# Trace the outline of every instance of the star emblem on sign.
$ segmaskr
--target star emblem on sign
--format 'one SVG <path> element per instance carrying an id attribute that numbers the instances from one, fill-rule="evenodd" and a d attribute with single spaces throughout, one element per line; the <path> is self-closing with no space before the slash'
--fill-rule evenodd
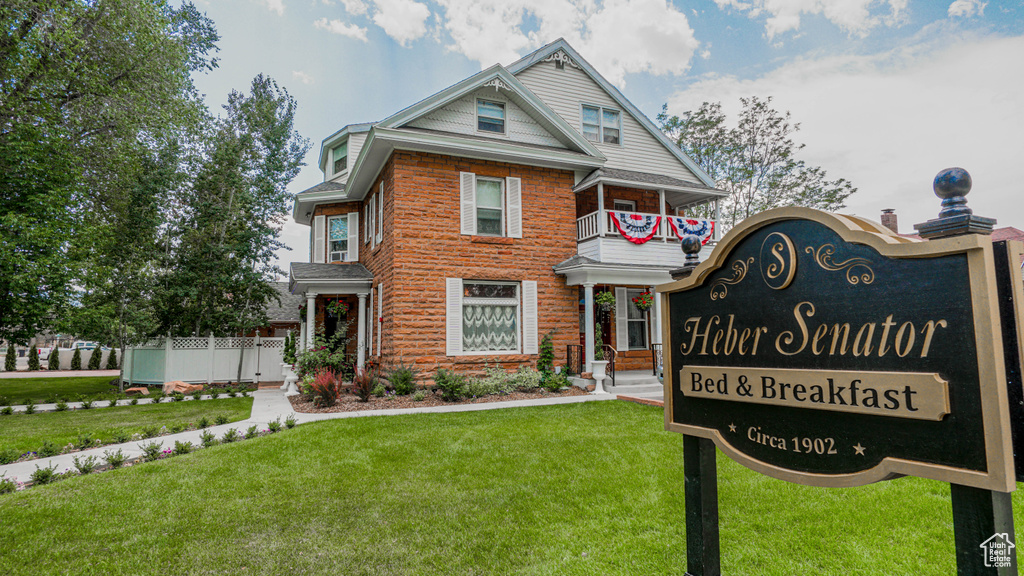
<path id="1" fill-rule="evenodd" d="M 736 425 L 734 424 L 730 424 L 729 426 L 730 432 L 736 432 Z"/>
<path id="2" fill-rule="evenodd" d="M 865 455 L 865 453 L 866 447 L 861 446 L 859 442 L 857 445 L 853 446 L 853 448 L 855 451 L 856 455 Z"/>

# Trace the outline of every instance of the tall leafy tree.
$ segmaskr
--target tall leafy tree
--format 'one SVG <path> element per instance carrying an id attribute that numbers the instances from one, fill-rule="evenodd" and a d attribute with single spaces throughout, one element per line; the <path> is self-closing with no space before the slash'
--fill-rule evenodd
<path id="1" fill-rule="evenodd" d="M 91 250 L 81 245 L 92 239 L 90 216 L 103 213 L 105 196 L 117 196 L 126 171 L 135 166 L 130 152 L 157 132 L 197 115 L 196 94 L 189 73 L 216 65 L 209 55 L 217 38 L 212 24 L 188 2 L 175 9 L 165 0 L 6 0 L 0 4 L 0 191 L 0 299 L 0 336 L 24 341 L 52 322 L 70 301 L 69 289 L 75 282 L 75 256 Z"/>
<path id="2" fill-rule="evenodd" d="M 731 194 L 721 203 L 723 226 L 730 227 L 760 211 L 783 206 L 804 206 L 827 211 L 835 211 L 845 206 L 845 200 L 857 190 L 845 179 L 829 180 L 823 168 L 808 165 L 795 156 L 804 146 L 791 138 L 800 128 L 799 123 L 792 123 L 790 112 L 780 113 L 771 106 L 772 98 L 740 98 L 742 106 L 736 126 L 730 127 L 719 103 L 704 102 L 697 110 L 685 112 L 679 116 L 669 116 L 665 105 L 658 117 L 662 129 L 704 170 L 714 179 L 719 188 Z M 710 215 L 710 207 L 704 207 L 702 215 Z"/>
<path id="3" fill-rule="evenodd" d="M 250 94 L 230 93 L 224 116 L 211 122 L 204 151 L 191 161 L 194 177 L 180 191 L 177 203 L 182 210 L 165 237 L 168 271 L 162 292 L 161 325 L 164 331 L 177 335 L 229 334 L 247 331 L 266 322 L 265 306 L 277 294 L 270 283 L 280 270 L 274 263 L 274 251 L 284 246 L 279 237 L 293 196 L 286 189 L 303 164 L 302 158 L 311 145 L 293 129 L 296 101 L 271 78 L 260 75 L 253 80 Z"/>

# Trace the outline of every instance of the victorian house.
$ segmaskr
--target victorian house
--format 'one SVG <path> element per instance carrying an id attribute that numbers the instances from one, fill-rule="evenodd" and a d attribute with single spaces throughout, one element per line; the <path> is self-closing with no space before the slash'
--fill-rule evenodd
<path id="1" fill-rule="evenodd" d="M 535 364 L 542 337 L 551 334 L 558 364 L 589 372 L 598 330 L 622 369 L 649 368 L 660 341 L 659 306 L 644 311 L 640 296 L 670 279 L 669 271 L 684 263 L 678 238 L 692 232 L 713 243 L 715 222 L 685 217 L 694 206 L 716 204 L 724 192 L 643 114 L 563 40 L 557 40 L 509 66 L 495 65 L 376 123 L 348 125 L 323 140 L 319 162 L 325 181 L 296 195 L 293 218 L 310 227 L 310 261 L 291 263 L 289 291 L 305 300 L 302 340 L 311 343 L 314 329 L 330 335 L 347 324 L 351 350 L 360 366 L 368 362 L 413 364 L 426 376 L 439 367 L 473 373 L 486 364 Z"/>

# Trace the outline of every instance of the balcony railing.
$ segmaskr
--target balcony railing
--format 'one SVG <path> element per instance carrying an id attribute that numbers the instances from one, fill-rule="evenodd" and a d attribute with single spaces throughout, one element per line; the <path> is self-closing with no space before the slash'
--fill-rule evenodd
<path id="1" fill-rule="evenodd" d="M 604 210 L 602 219 L 602 213 L 598 211 L 585 215 L 577 219 L 577 241 L 581 242 L 588 239 L 601 236 L 620 236 L 609 210 Z M 661 220 L 652 240 L 671 241 L 679 241 L 666 217 Z M 659 216 L 658 214 L 634 213 L 643 216 Z"/>

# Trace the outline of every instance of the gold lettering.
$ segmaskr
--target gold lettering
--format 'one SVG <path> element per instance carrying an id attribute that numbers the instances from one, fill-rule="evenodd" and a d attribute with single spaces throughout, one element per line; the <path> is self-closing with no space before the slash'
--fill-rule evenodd
<path id="1" fill-rule="evenodd" d="M 922 331 L 926 334 L 921 355 L 921 358 L 927 357 L 934 332 L 937 327 L 948 327 L 947 320 L 941 319 L 937 321 L 928 321 Z"/>
<path id="2" fill-rule="evenodd" d="M 763 327 L 759 327 L 754 330 L 754 343 L 752 349 L 751 355 L 756 355 L 759 344 L 759 338 L 762 332 L 767 333 L 769 328 Z"/>
<path id="3" fill-rule="evenodd" d="M 890 314 L 882 324 L 883 330 L 879 348 L 879 357 L 884 357 L 888 350 L 887 342 L 891 326 L 896 326 L 892 319 L 894 315 Z"/>
<path id="4" fill-rule="evenodd" d="M 737 344 L 738 336 L 738 331 L 732 327 L 736 315 L 730 314 L 729 316 L 729 320 L 725 335 L 724 351 L 725 355 L 731 355 Z"/>
<path id="5" fill-rule="evenodd" d="M 912 349 L 915 342 L 915 332 L 912 322 L 906 321 L 908 322 L 903 323 L 897 332 L 894 348 L 898 356 L 902 358 L 908 355 Z M 906 347 L 903 347 L 903 342 L 905 334 L 909 334 L 909 337 Z M 907 329 L 909 326 L 909 332 Z"/>
<path id="6" fill-rule="evenodd" d="M 853 356 L 869 356 L 871 353 L 871 341 L 875 328 L 875 323 L 866 323 L 859 329 L 854 341 L 853 348 Z M 862 334 L 863 336 L 866 328 L 868 331 L 863 344 L 863 348 L 860 346 Z"/>
<path id="7" fill-rule="evenodd" d="M 818 347 L 819 341 L 827 335 L 828 329 L 827 325 L 821 323 L 815 331 L 814 336 L 812 340 L 812 353 L 815 355 L 819 355 L 824 352 L 824 348 L 819 349 Z"/>
<path id="8" fill-rule="evenodd" d="M 802 337 L 800 347 L 792 352 L 788 352 L 782 349 L 783 339 L 786 346 L 792 345 L 796 338 L 792 331 L 787 331 L 780 333 L 775 342 L 776 349 L 783 355 L 795 355 L 802 351 L 806 346 L 808 339 L 808 330 L 805 321 L 801 314 L 801 307 L 805 306 L 809 308 L 806 313 L 807 317 L 813 316 L 815 312 L 814 304 L 805 301 L 797 304 L 794 308 L 793 312 L 799 326 Z"/>
<path id="9" fill-rule="evenodd" d="M 848 338 L 851 329 L 849 323 L 845 323 L 841 325 L 837 324 L 832 325 L 832 340 L 829 355 L 835 355 L 840 331 L 842 331 L 842 343 L 840 347 L 840 355 L 845 355 L 848 349 Z"/>
<path id="10" fill-rule="evenodd" d="M 751 335 L 750 329 L 745 327 L 739 337 L 738 346 L 738 351 L 741 356 L 745 355 L 744 346 L 747 340 Z"/>

